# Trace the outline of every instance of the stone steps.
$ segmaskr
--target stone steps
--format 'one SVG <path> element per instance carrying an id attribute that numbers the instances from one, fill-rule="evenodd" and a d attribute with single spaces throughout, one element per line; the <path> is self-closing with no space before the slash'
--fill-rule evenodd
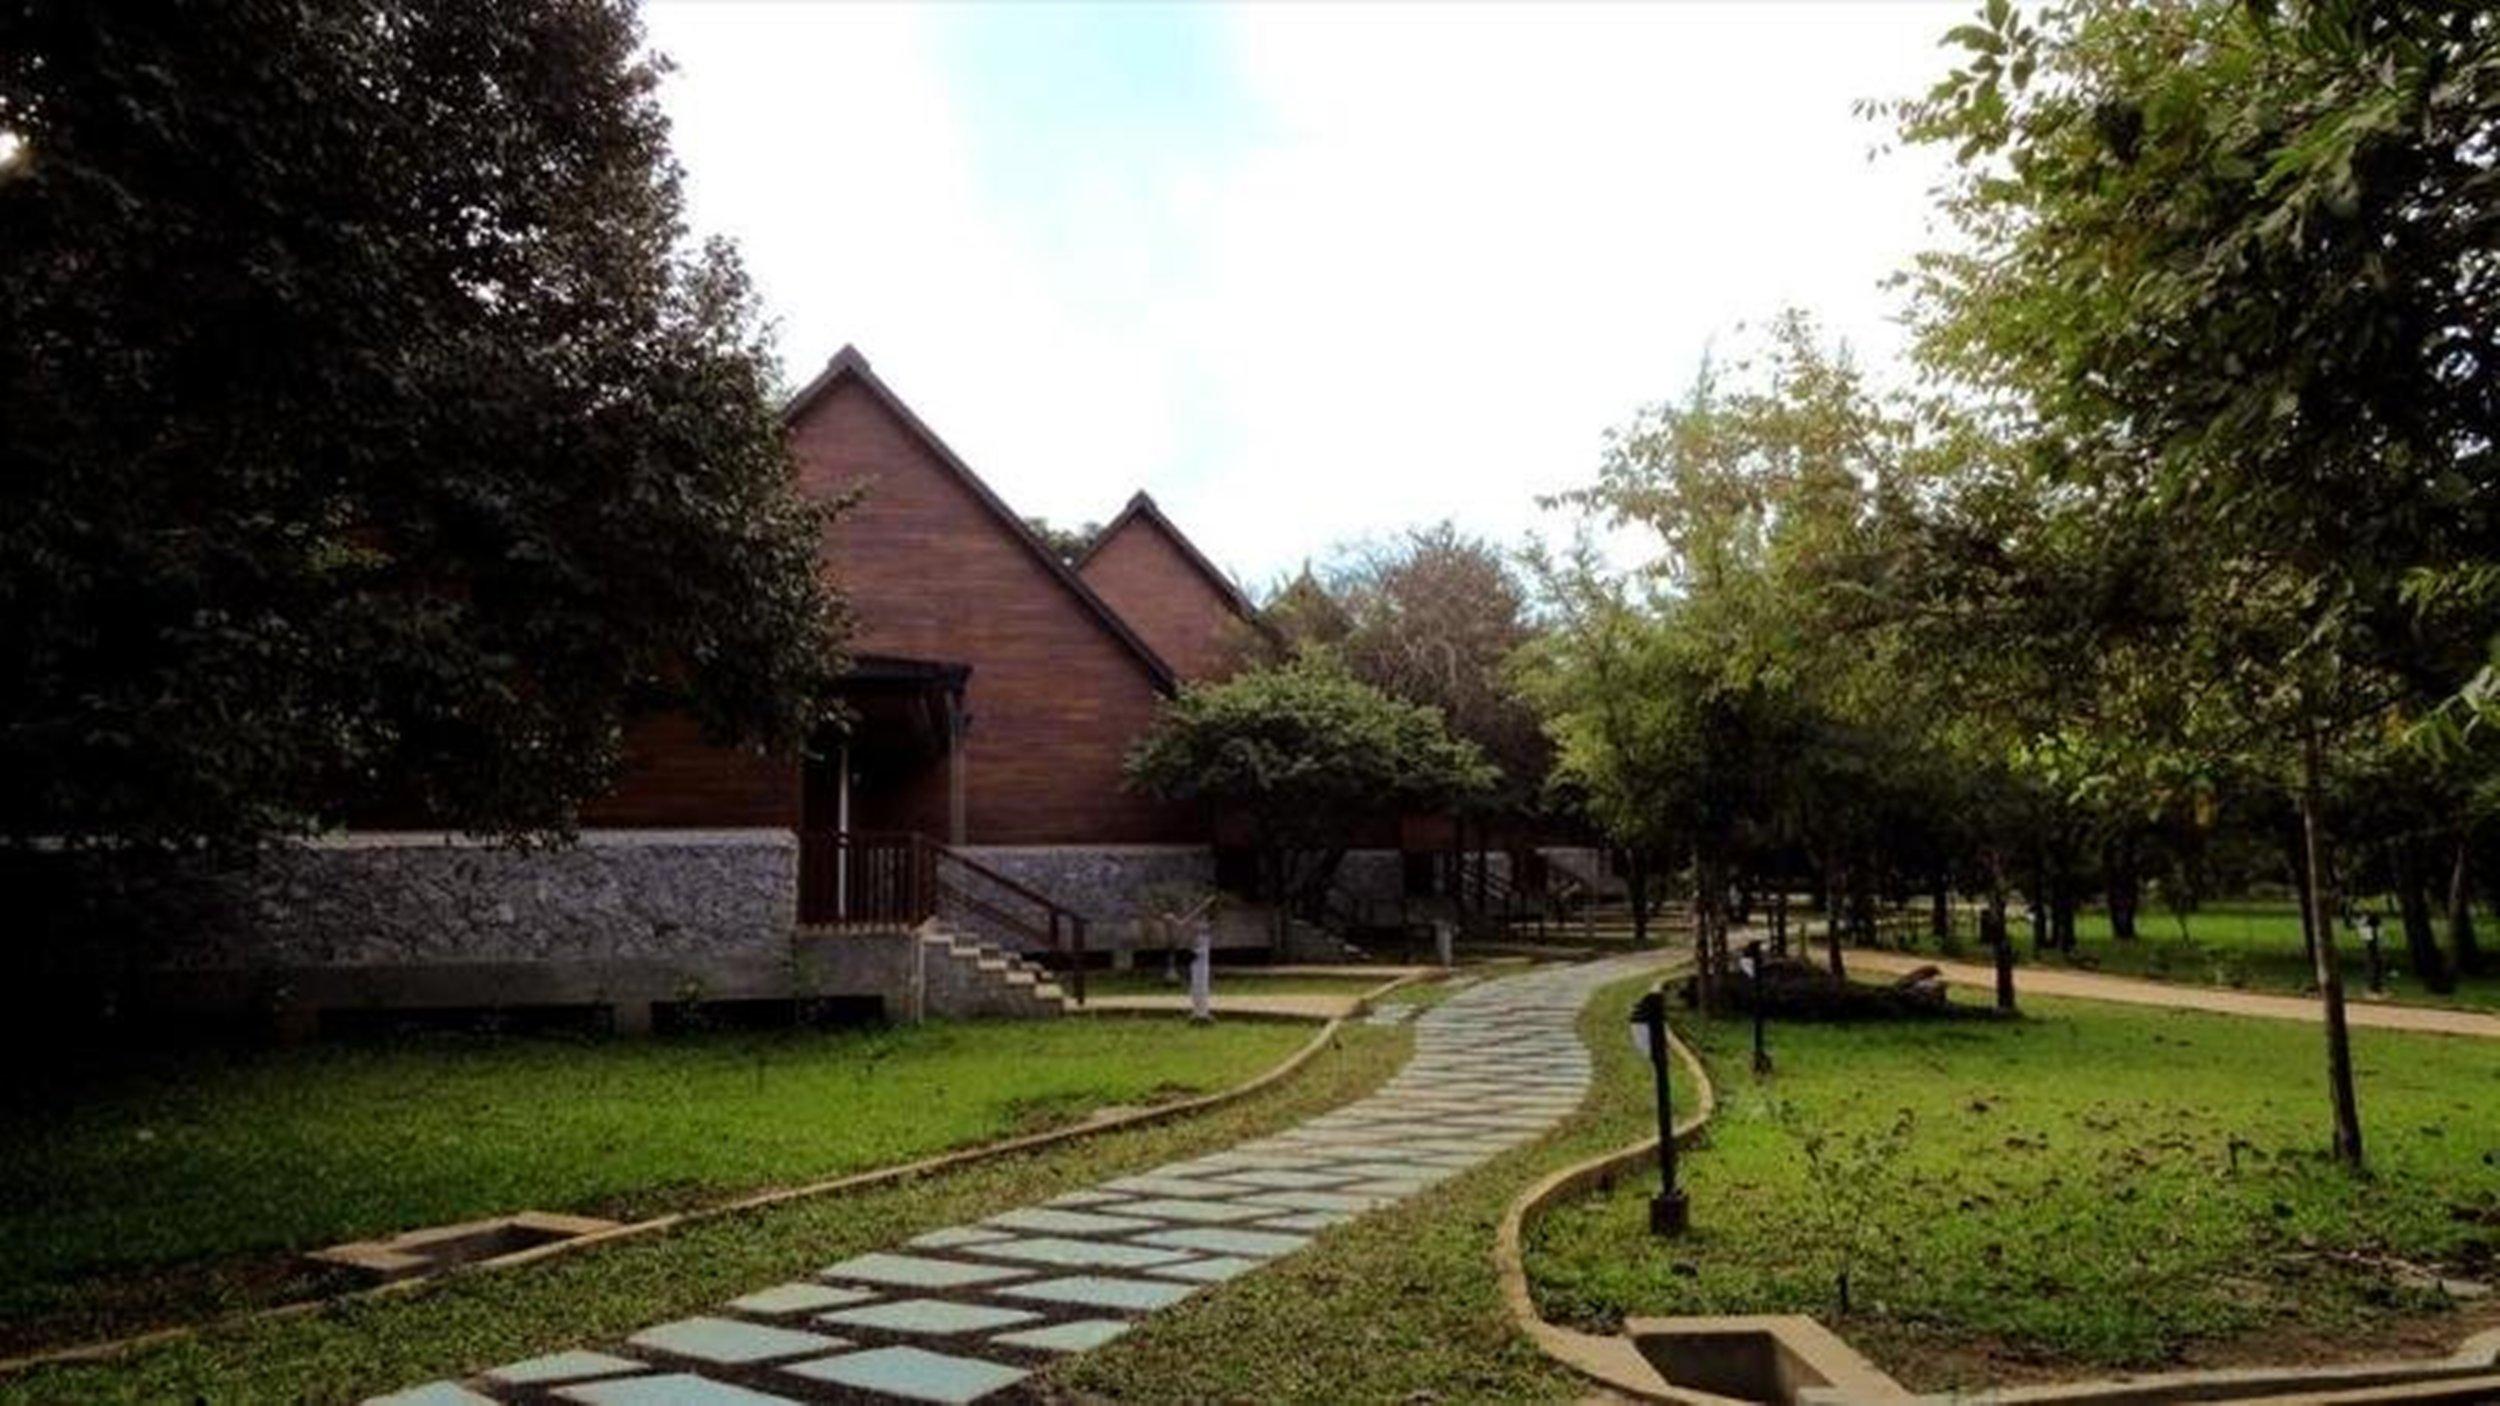
<path id="1" fill-rule="evenodd" d="M 989 1016 L 1044 1018 L 1067 1014 L 1072 1005 L 1051 974 L 994 943 L 982 942 L 933 920 L 919 931 L 923 1014 L 948 1017 Z"/>

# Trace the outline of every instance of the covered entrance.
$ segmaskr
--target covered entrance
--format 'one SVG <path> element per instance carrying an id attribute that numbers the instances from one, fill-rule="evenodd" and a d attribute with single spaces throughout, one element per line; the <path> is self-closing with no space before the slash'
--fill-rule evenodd
<path id="1" fill-rule="evenodd" d="M 832 836 L 920 836 L 961 844 L 965 834 L 964 739 L 969 720 L 964 704 L 969 665 L 870 655 L 858 657 L 839 694 L 850 715 L 848 727 L 827 727 L 809 749 L 802 776 L 800 898 L 802 922 L 839 923 L 877 919 L 886 877 L 860 872 L 868 857 L 821 839 Z"/>

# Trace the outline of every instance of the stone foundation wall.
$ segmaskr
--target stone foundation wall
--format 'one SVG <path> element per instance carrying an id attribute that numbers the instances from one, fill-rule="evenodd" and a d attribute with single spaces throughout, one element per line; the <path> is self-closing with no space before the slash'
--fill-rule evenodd
<path id="1" fill-rule="evenodd" d="M 795 919 L 798 856 L 795 838 L 784 830 L 704 832 L 587 831 L 571 846 L 525 851 L 437 835 L 366 833 L 274 852 L 252 869 L 220 879 L 234 909 L 231 926 L 166 952 L 175 966 L 398 966 L 443 963 L 605 960 L 786 954 Z"/>
<path id="2" fill-rule="evenodd" d="M 1146 942 L 1160 946 L 1160 938 L 1141 936 L 1150 897 L 1159 889 L 1213 890 L 1215 877 L 1213 851 L 1206 846 L 1140 845 L 1132 846 L 967 846 L 960 851 L 969 858 L 1087 918 L 1089 950 L 1114 950 Z"/>

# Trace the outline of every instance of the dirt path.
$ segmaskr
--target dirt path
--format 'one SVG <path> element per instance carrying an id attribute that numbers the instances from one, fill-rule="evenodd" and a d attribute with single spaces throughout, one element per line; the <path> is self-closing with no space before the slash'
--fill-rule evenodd
<path id="1" fill-rule="evenodd" d="M 2016 972 L 2017 993 L 2194 1010 L 2249 1017 L 2315 1022 L 2322 1018 L 2319 1003 L 2312 997 L 2262 994 L 2021 965 Z M 2347 1022 L 2354 1027 L 2500 1039 L 2500 1015 L 2440 1009 L 2357 999 L 2347 1000 Z M 1994 990 L 1995 976 L 1991 967 L 1904 954 L 1849 950 L 1845 960 L 1852 971 L 1894 976 L 1927 966 L 1936 967 L 1950 984 Z"/>

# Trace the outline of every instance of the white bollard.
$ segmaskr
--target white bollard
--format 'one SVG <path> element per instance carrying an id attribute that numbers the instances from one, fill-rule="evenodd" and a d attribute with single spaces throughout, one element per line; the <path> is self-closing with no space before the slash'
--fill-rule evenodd
<path id="1" fill-rule="evenodd" d="M 1435 944 L 1439 965 L 1446 969 L 1454 966 L 1454 943 L 1456 924 L 1446 919 L 1437 919 L 1434 924 Z"/>
<path id="2" fill-rule="evenodd" d="M 1204 1022 L 1212 1020 L 1211 999 L 1211 926 L 1202 922 L 1196 926 L 1190 976 L 1191 1013 L 1193 1021 Z"/>

